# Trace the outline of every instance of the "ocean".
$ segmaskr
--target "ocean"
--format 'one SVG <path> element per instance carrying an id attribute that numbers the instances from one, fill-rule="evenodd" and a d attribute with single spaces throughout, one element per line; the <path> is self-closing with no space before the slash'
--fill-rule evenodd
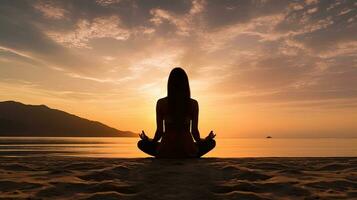
<path id="1" fill-rule="evenodd" d="M 0 137 L 0 157 L 28 157 L 51 156 L 65 156 L 88 157 L 119 158 L 138 158 L 149 157 L 137 148 L 137 144 L 138 138 L 127 138 L 123 137 L 111 138 L 93 138 L 85 137 L 81 138 L 65 137 Z M 357 138 L 344 139 L 334 138 L 305 138 L 293 139 L 273 138 L 269 139 L 265 138 L 216 138 L 217 145 L 215 149 L 203 157 L 241 158 L 242 157 L 357 157 Z"/>

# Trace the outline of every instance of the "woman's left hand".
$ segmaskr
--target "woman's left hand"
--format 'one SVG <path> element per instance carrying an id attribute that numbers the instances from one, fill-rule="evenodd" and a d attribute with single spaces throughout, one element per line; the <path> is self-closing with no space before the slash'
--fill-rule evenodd
<path id="1" fill-rule="evenodd" d="M 141 135 L 140 133 L 139 136 L 142 140 L 149 140 L 149 138 L 145 133 L 142 129 Z"/>

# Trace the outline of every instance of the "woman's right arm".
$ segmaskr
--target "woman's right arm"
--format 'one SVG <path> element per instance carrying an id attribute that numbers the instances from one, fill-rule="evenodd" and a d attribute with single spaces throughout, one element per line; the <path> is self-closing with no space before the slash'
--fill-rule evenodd
<path id="1" fill-rule="evenodd" d="M 160 100 L 158 100 L 156 107 L 156 124 L 157 128 L 153 139 L 154 142 L 158 142 L 161 138 L 163 133 L 163 118 L 161 110 L 162 110 L 160 102 Z"/>
<path id="2" fill-rule="evenodd" d="M 198 128 L 198 122 L 199 108 L 198 103 L 195 99 L 193 102 L 193 110 L 192 127 L 192 135 L 194 139 L 196 142 L 200 142 L 201 141 L 200 134 Z"/>

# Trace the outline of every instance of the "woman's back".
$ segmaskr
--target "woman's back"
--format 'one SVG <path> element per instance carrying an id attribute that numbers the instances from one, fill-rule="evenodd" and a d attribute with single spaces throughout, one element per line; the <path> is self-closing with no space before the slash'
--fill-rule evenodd
<path id="1" fill-rule="evenodd" d="M 184 112 L 181 120 L 178 120 L 177 117 L 170 108 L 169 101 L 168 97 L 160 99 L 157 103 L 157 114 L 159 118 L 161 118 L 164 124 L 164 129 L 160 146 L 158 148 L 158 157 L 195 157 L 197 154 L 197 148 L 191 135 L 190 127 L 191 123 L 194 118 L 195 114 L 195 104 L 197 104 L 197 100 L 189 99 L 189 100 L 185 107 L 185 112 Z"/>

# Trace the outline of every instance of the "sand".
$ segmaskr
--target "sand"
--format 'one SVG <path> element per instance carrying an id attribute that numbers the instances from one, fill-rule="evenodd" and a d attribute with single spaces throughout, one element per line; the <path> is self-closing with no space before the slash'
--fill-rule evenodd
<path id="1" fill-rule="evenodd" d="M 178 199 L 182 200 L 191 199 L 241 199 L 245 200 L 276 199 L 357 199 L 357 158 L 234 158 L 230 159 L 212 158 L 177 160 L 158 160 L 150 158 L 126 159 L 62 157 L 48 157 L 22 158 L 0 157 L 0 199 L 103 199 Z"/>

